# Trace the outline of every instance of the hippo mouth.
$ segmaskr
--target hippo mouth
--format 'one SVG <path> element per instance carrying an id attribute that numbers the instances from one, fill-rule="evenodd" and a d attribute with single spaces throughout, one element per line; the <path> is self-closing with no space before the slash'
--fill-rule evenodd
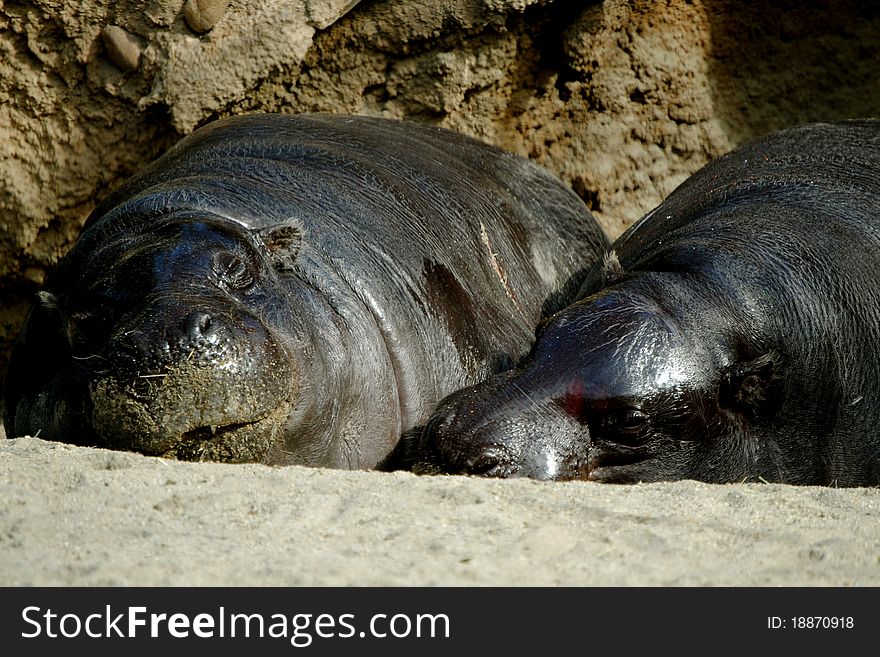
<path id="1" fill-rule="evenodd" d="M 633 451 L 622 452 L 617 450 L 604 450 L 594 446 L 590 451 L 588 459 L 579 469 L 578 475 L 572 478 L 601 483 L 633 483 L 639 480 L 632 472 L 646 460 L 650 459 L 651 455 L 641 450 L 637 452 Z"/>
<path id="2" fill-rule="evenodd" d="M 523 477 L 540 480 L 570 481 L 577 480 L 601 483 L 635 483 L 650 478 L 650 463 L 656 456 L 657 444 L 650 442 L 617 443 L 595 437 L 565 414 L 547 413 L 518 418 L 514 421 L 492 419 L 479 425 L 480 415 L 468 412 L 469 406 L 449 404 L 442 407 L 430 418 L 419 438 L 409 449 L 410 469 L 418 474 L 453 474 L 500 478 Z"/>
<path id="3" fill-rule="evenodd" d="M 581 480 L 602 483 L 627 483 L 631 481 L 631 471 L 650 458 L 650 454 L 593 453 L 586 459 L 579 458 L 574 454 L 559 454 L 550 449 L 539 449 L 527 455 L 513 455 L 505 445 L 492 445 L 480 451 L 478 455 L 470 458 L 466 464 L 457 468 L 457 472 L 493 478 L 524 477 L 536 479 L 562 481 Z"/>
<path id="4" fill-rule="evenodd" d="M 155 452 L 155 455 L 184 461 L 205 461 L 248 462 L 272 460 L 271 452 L 273 445 L 277 444 L 276 438 L 287 415 L 285 407 L 280 407 L 262 419 L 232 423 L 221 426 L 207 426 L 199 427 L 183 432 L 175 443 L 164 451 Z"/>
<path id="5" fill-rule="evenodd" d="M 111 376 L 94 382 L 91 386 L 93 428 L 100 442 L 110 448 L 130 450 L 153 456 L 171 457 L 183 460 L 205 460 L 235 462 L 263 461 L 269 458 L 290 411 L 293 391 L 289 369 L 281 365 L 245 374 L 239 369 L 202 367 L 190 363 L 166 369 L 164 374 L 129 380 Z"/>
<path id="6" fill-rule="evenodd" d="M 566 480 L 587 479 L 590 468 L 584 454 L 568 441 L 557 441 L 558 433 L 549 439 L 535 431 L 510 432 L 509 427 L 489 425 L 473 433 L 447 436 L 441 432 L 434 433 L 439 423 L 435 418 L 425 429 L 411 459 L 410 469 L 417 474 L 448 474 L 500 478 L 528 478 L 540 480 Z"/>

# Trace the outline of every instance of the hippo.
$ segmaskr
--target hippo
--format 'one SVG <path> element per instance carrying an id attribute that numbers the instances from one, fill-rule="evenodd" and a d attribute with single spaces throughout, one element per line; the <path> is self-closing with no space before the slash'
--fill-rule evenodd
<path id="1" fill-rule="evenodd" d="M 584 202 L 554 175 L 528 160 L 453 131 L 405 121 L 355 116 L 262 114 L 220 119 L 197 130 L 115 191 L 90 214 L 79 237 L 38 296 L 10 358 L 4 389 L 6 434 L 11 437 L 29 434 L 53 440 L 184 459 L 370 469 L 388 456 L 402 435 L 422 425 L 440 398 L 509 366 L 529 350 L 537 322 L 570 303 L 585 275 L 601 258 L 609 242 Z"/>
<path id="2" fill-rule="evenodd" d="M 690 479 L 711 483 L 758 481 L 811 485 L 858 486 L 880 484 L 880 120 L 850 120 L 797 126 L 764 136 L 710 162 L 671 193 L 665 201 L 622 233 L 587 278 L 575 301 L 540 324 L 532 349 L 520 365 L 449 396 L 440 403 L 421 435 L 408 437 L 407 460 L 415 472 L 621 483 Z"/>

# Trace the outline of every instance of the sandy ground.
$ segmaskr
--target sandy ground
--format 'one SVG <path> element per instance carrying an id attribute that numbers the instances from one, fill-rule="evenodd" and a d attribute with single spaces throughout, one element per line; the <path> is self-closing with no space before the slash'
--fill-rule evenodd
<path id="1" fill-rule="evenodd" d="M 622 486 L 448 477 L 419 477 L 406 473 L 345 472 L 306 468 L 179 462 L 120 452 L 81 448 L 29 438 L 0 441 L 0 585 L 357 585 L 778 586 L 880 586 L 880 488 L 846 489 L 750 484 L 717 486 L 686 482 Z"/>

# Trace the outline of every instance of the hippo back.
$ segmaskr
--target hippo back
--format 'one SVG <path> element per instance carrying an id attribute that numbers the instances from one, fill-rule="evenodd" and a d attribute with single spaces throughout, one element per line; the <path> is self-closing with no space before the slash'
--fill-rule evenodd
<path id="1" fill-rule="evenodd" d="M 626 269 L 648 269 L 651 262 L 662 262 L 673 251 L 682 251 L 679 235 L 687 241 L 695 237 L 711 240 L 713 235 L 722 234 L 706 218 L 730 208 L 739 211 L 752 205 L 755 209 L 754 214 L 740 225 L 738 238 L 754 236 L 756 226 L 760 225 L 784 243 L 786 226 L 779 227 L 768 219 L 761 223 L 760 209 L 766 204 L 790 207 L 790 220 L 806 231 L 825 227 L 833 231 L 849 226 L 874 240 L 880 236 L 877 211 L 877 195 L 880 190 L 880 120 L 862 119 L 825 124 L 808 124 L 775 133 L 748 143 L 712 161 L 679 186 L 663 203 L 640 219 L 616 241 L 615 250 Z"/>

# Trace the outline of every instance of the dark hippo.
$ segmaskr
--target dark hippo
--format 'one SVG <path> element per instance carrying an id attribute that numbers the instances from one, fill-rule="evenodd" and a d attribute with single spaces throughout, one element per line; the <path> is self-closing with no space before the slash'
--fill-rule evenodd
<path id="1" fill-rule="evenodd" d="M 39 296 L 11 358 L 4 393 L 7 436 L 33 434 L 45 438 L 184 458 L 370 468 L 386 456 L 404 432 L 423 422 L 442 396 L 483 379 L 527 352 L 541 316 L 563 306 L 608 244 L 583 202 L 560 181 L 527 160 L 448 130 L 384 119 L 322 115 L 254 115 L 217 121 L 189 136 L 123 186 L 91 214 L 80 237 Z"/>
<path id="2" fill-rule="evenodd" d="M 442 402 L 421 439 L 408 446 L 416 470 L 624 483 L 688 478 L 712 482 L 759 480 L 804 484 L 854 486 L 880 483 L 880 120 L 801 126 L 764 137 L 708 164 L 620 237 L 574 303 L 542 324 L 530 355 L 519 368 L 452 395 Z"/>

